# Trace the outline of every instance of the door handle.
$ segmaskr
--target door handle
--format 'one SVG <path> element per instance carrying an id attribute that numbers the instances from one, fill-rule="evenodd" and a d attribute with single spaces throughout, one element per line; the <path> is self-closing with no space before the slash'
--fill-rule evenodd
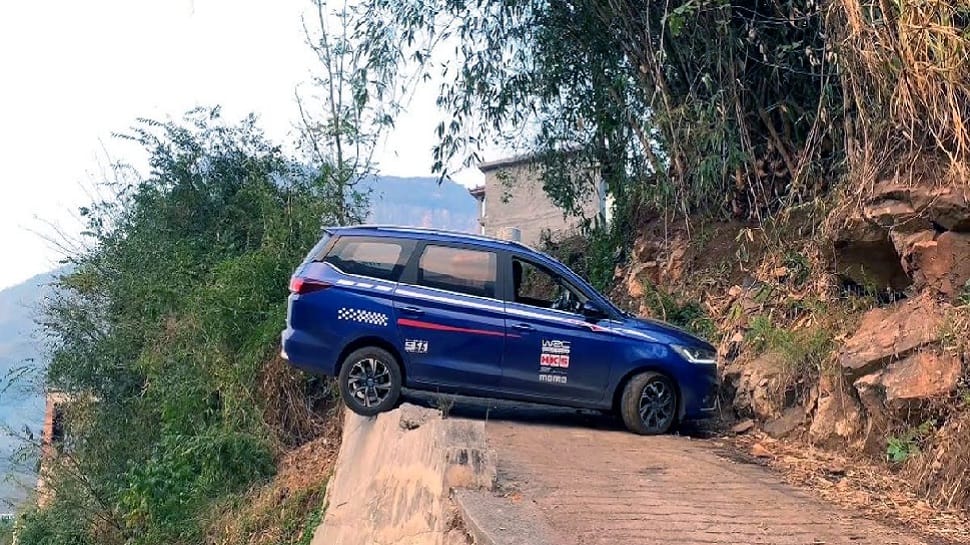
<path id="1" fill-rule="evenodd" d="M 417 307 L 411 306 L 400 307 L 400 309 L 402 312 L 415 315 L 421 315 L 425 312 L 423 310 Z"/>
<path id="2" fill-rule="evenodd" d="M 533 331 L 534 327 L 526 323 L 518 323 L 511 326 L 514 329 L 521 331 Z"/>

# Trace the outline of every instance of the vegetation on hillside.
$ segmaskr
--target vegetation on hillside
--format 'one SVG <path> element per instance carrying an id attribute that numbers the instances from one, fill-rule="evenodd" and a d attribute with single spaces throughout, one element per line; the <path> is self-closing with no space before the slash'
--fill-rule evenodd
<path id="1" fill-rule="evenodd" d="M 854 190 L 899 170 L 930 177 L 966 171 L 970 104 L 970 3 L 963 1 L 790 0 L 763 3 L 734 0 L 692 0 L 658 3 L 613 0 L 491 2 L 396 0 L 368 0 L 369 16 L 359 20 L 374 51 L 393 51 L 398 64 L 442 72 L 444 81 L 438 103 L 451 115 L 439 128 L 438 167 L 446 174 L 453 158 L 472 163 L 483 145 L 495 140 L 535 154 L 542 160 L 547 192 L 571 210 L 600 175 L 617 201 L 617 230 L 626 231 L 641 206 L 670 218 L 698 214 L 763 221 L 781 209 L 825 196 L 838 181 L 847 179 Z M 593 176 L 574 176 L 577 167 L 596 167 Z"/>
<path id="2" fill-rule="evenodd" d="M 548 195 L 572 213 L 598 182 L 604 181 L 616 204 L 613 224 L 606 228 L 590 217 L 586 247 L 559 246 L 564 259 L 604 289 L 621 277 L 614 273 L 633 254 L 636 235 L 648 225 L 668 244 L 673 224 L 683 225 L 696 255 L 708 248 L 732 248 L 731 256 L 708 251 L 704 270 L 681 267 L 680 280 L 661 287 L 660 272 L 640 290 L 641 309 L 710 336 L 738 337 L 731 349 L 777 354 L 806 397 L 819 376 L 829 371 L 832 346 L 847 330 L 837 310 L 855 313 L 856 296 L 826 278 L 820 242 L 824 220 L 840 200 L 851 203 L 873 183 L 898 174 L 918 182 L 966 184 L 970 163 L 970 1 L 784 0 L 767 4 L 738 0 L 684 0 L 665 3 L 606 0 L 571 1 L 361 0 L 330 15 L 320 0 L 306 32 L 320 63 L 319 103 L 308 93 L 300 94 L 302 151 L 311 167 L 265 140 L 251 119 L 227 125 L 214 110 L 195 111 L 180 123 L 141 122 L 128 137 L 150 156 L 150 172 L 143 176 L 122 168 L 102 188 L 112 196 L 85 209 L 89 246 L 71 258 L 72 271 L 61 279 L 45 319 L 52 356 L 48 385 L 71 394 L 65 442 L 49 473 L 50 504 L 25 514 L 18 523 L 23 544 L 140 544 L 250 541 L 253 526 L 281 524 L 278 542 L 302 542 L 318 517 L 324 481 L 315 479 L 306 495 L 290 497 L 287 486 L 255 488 L 277 470 L 281 451 L 316 437 L 331 398 L 328 385 L 291 372 L 274 357 L 290 270 L 317 237 L 320 224 L 353 222 L 364 216 L 358 187 L 372 171 L 372 148 L 392 122 L 408 83 L 436 72 L 443 82 L 437 102 L 447 113 L 433 158 L 442 176 L 495 141 L 537 155 Z M 223 536 L 214 531 L 246 490 L 253 502 Z M 703 223 L 711 218 L 740 220 L 710 246 Z M 669 246 L 647 250 L 642 265 L 671 257 Z M 967 428 L 959 426 L 950 441 L 960 444 Z M 742 291 L 738 273 L 754 280 Z M 932 444 L 930 429 L 917 442 Z M 414 67 L 417 78 L 400 77 Z M 926 479 L 928 489 L 943 481 Z"/>
<path id="3" fill-rule="evenodd" d="M 293 372 L 273 358 L 285 312 L 287 280 L 294 266 L 318 238 L 321 226 L 345 216 L 345 203 L 328 198 L 326 182 L 265 139 L 251 117 L 236 126 L 224 122 L 216 110 L 197 110 L 180 123 L 143 121 L 127 136 L 149 155 L 150 172 L 143 176 L 119 168 L 119 177 L 103 186 L 113 197 L 84 209 L 91 248 L 70 258 L 74 271 L 61 277 L 43 323 L 52 344 L 48 386 L 69 393 L 66 438 L 47 475 L 51 503 L 22 517 L 19 530 L 21 542 L 30 544 L 201 543 L 214 505 L 272 475 L 279 447 L 297 445 L 319 434 L 323 412 L 332 399 L 326 384 Z"/>
<path id="4" fill-rule="evenodd" d="M 393 51 L 396 63 L 443 77 L 438 103 L 448 112 L 435 153 L 438 169 L 446 175 L 455 160 L 473 163 L 482 147 L 496 140 L 537 157 L 546 189 L 554 200 L 570 211 L 602 181 L 615 200 L 614 223 L 605 229 L 591 219 L 582 249 L 555 242 L 564 259 L 586 271 L 600 288 L 624 279 L 636 285 L 634 311 L 671 319 L 714 337 L 733 358 L 769 354 L 783 366 L 788 384 L 778 385 L 784 403 L 802 402 L 846 384 L 856 397 L 852 376 L 838 377 L 834 353 L 864 311 L 916 294 L 924 287 L 884 285 L 837 270 L 839 257 L 859 257 L 862 269 L 887 268 L 915 278 L 916 258 L 940 265 L 940 254 L 912 254 L 914 244 L 932 245 L 945 230 L 959 262 L 966 258 L 966 227 L 946 226 L 921 216 L 927 205 L 900 195 L 914 186 L 924 202 L 937 201 L 936 188 L 957 189 L 939 206 L 962 210 L 970 176 L 970 5 L 967 0 L 783 0 L 573 1 L 366 0 L 370 12 L 358 22 L 375 51 Z M 889 416 L 874 443 L 891 459 L 900 459 L 899 437 L 921 438 L 903 443 L 937 444 L 935 452 L 917 457 L 920 486 L 930 499 L 944 505 L 968 505 L 970 495 L 942 490 L 965 490 L 967 449 L 949 448 L 965 436 L 965 405 L 944 399 L 939 407 L 916 406 Z M 878 183 L 899 181 L 864 218 L 860 211 Z M 851 219 L 859 220 L 848 234 L 846 256 L 833 255 L 833 236 Z M 705 241 L 712 219 L 730 233 L 712 246 Z M 967 306 L 951 308 L 962 327 L 956 338 L 968 335 Z M 864 427 L 867 416 L 860 409 L 851 425 Z M 872 422 L 883 418 L 878 407 L 871 408 Z M 938 429 L 919 428 L 931 416 Z M 656 247 L 636 247 L 644 239 Z M 886 255 L 882 262 L 866 253 Z"/>

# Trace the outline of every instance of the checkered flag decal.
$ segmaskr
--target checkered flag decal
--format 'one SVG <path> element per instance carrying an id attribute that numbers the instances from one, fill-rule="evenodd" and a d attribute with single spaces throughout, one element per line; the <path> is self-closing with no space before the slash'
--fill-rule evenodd
<path id="1" fill-rule="evenodd" d="M 350 308 L 340 308 L 337 316 L 339 320 L 346 320 L 381 326 L 386 326 L 388 321 L 388 316 L 382 313 Z"/>

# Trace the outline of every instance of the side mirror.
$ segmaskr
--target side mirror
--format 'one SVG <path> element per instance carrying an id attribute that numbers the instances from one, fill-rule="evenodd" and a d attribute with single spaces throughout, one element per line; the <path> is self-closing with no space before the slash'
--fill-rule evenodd
<path id="1" fill-rule="evenodd" d="M 592 301 L 586 301 L 582 307 L 582 313 L 588 321 L 597 321 L 607 317 L 608 315 L 606 312 Z"/>

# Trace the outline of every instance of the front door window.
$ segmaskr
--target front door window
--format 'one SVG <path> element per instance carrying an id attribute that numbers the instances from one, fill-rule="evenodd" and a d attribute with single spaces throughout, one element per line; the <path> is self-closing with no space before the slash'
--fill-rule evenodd
<path id="1" fill-rule="evenodd" d="M 540 266 L 518 258 L 513 258 L 512 266 L 513 270 L 514 302 L 522 304 L 547 309 L 575 313 L 580 313 L 587 298 L 579 291 L 560 277 L 553 274 Z"/>

